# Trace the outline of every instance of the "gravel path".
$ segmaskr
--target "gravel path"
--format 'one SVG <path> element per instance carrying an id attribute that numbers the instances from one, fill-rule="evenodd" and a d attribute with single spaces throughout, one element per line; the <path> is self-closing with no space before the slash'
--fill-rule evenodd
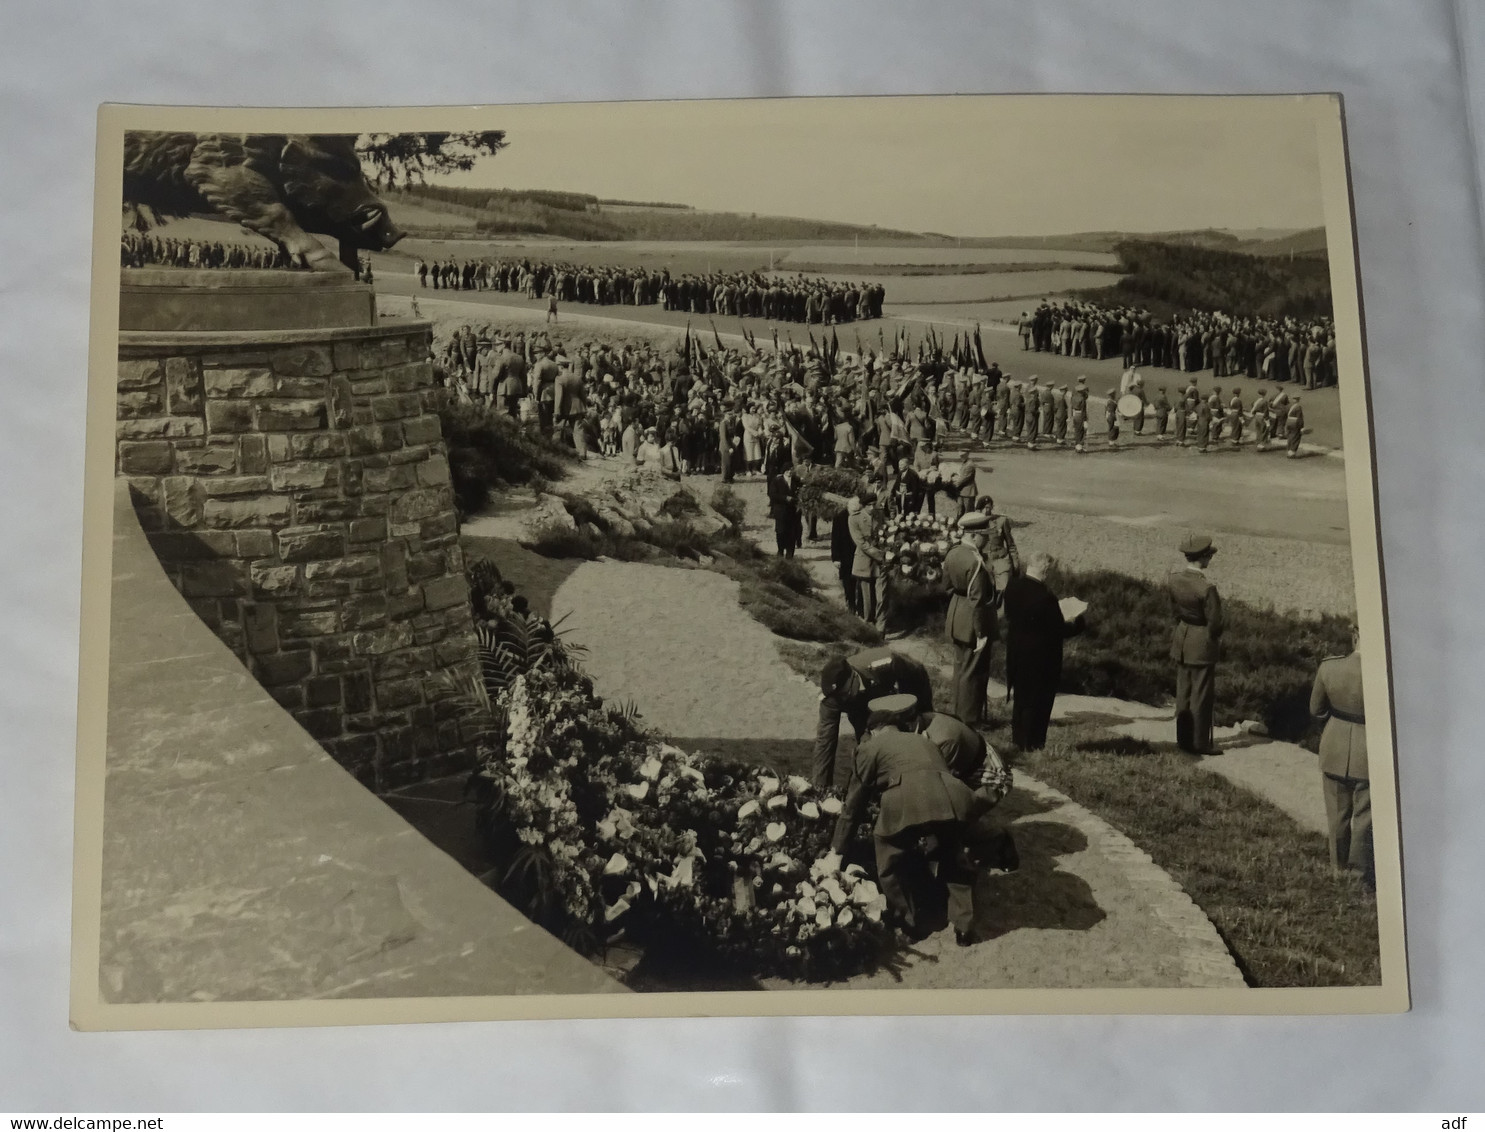
<path id="1" fill-rule="evenodd" d="M 914 948 L 901 969 L 851 981 L 850 986 L 921 988 L 1242 986 L 1242 979 L 1213 928 L 1163 870 L 1107 824 L 1046 786 L 1026 779 L 1002 806 L 1016 834 L 1024 865 L 1017 874 L 981 877 L 980 890 L 985 897 L 980 927 L 990 938 L 973 948 L 956 948 L 947 929 Z M 816 690 L 781 661 L 772 636 L 738 607 L 734 582 L 710 571 L 605 562 L 584 564 L 562 583 L 551 602 L 554 615 L 569 614 L 572 638 L 590 649 L 585 663 L 603 697 L 637 704 L 647 723 L 674 736 L 807 741 L 813 736 Z"/>

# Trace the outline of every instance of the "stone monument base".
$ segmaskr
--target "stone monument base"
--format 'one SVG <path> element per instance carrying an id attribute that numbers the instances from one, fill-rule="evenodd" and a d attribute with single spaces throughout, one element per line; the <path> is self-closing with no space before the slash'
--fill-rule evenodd
<path id="1" fill-rule="evenodd" d="M 213 269 L 121 268 L 120 329 L 139 331 L 203 331 L 315 329 L 376 325 L 375 293 L 370 286 L 356 281 L 350 274 L 251 268 Z"/>
<path id="2" fill-rule="evenodd" d="M 234 270 L 194 272 L 227 282 L 183 301 L 173 284 L 163 286 L 153 311 L 148 278 L 120 335 L 116 472 L 129 480 L 142 525 L 168 574 L 199 616 L 234 650 L 275 699 L 343 765 L 376 790 L 385 790 L 472 766 L 474 729 L 466 692 L 479 677 L 476 643 L 438 407 L 444 392 L 433 385 L 427 322 L 288 329 L 208 329 L 195 317 L 214 318 L 226 296 L 253 293 Z M 326 318 L 346 292 L 310 273 L 259 272 L 293 279 L 282 299 L 302 287 L 304 317 Z M 179 332 L 153 329 L 171 319 L 189 324 Z"/>

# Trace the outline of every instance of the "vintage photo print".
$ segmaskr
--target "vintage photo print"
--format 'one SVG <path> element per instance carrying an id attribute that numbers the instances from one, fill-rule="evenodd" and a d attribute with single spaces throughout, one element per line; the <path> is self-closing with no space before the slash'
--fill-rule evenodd
<path id="1" fill-rule="evenodd" d="M 99 126 L 84 565 L 72 1019 L 83 1030 L 570 1016 L 1043 1012 L 1340 1013 L 1408 1008 L 1388 652 L 1362 324 L 1340 98 L 1321 94 L 1241 97 L 975 96 L 622 103 L 335 111 L 103 107 Z"/>

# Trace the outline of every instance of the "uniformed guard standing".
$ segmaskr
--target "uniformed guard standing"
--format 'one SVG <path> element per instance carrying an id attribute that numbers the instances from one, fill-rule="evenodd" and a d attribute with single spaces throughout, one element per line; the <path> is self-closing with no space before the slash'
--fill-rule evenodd
<path id="1" fill-rule="evenodd" d="M 1175 620 L 1170 656 L 1176 665 L 1176 743 L 1185 752 L 1198 755 L 1217 754 L 1213 738 L 1214 678 L 1224 624 L 1221 599 L 1205 572 L 1216 550 L 1209 535 L 1189 535 L 1179 547 L 1187 563 L 1170 574 L 1167 582 Z"/>
<path id="2" fill-rule="evenodd" d="M 950 596 L 946 619 L 946 632 L 954 651 L 953 684 L 953 713 L 971 727 L 983 726 L 992 644 L 999 637 L 995 609 L 998 593 L 989 564 L 985 561 L 984 554 L 990 519 L 984 512 L 970 511 L 959 520 L 962 541 L 945 555 L 942 566 L 944 585 Z"/>
<path id="3" fill-rule="evenodd" d="M 1256 446 L 1258 451 L 1266 451 L 1272 432 L 1272 420 L 1266 390 L 1260 387 L 1251 409 L 1251 415 L 1255 425 Z"/>
<path id="4" fill-rule="evenodd" d="M 1213 421 L 1213 412 L 1211 398 L 1198 400 L 1196 408 L 1196 437 L 1199 452 L 1204 453 L 1208 452 L 1211 437 Z"/>
<path id="5" fill-rule="evenodd" d="M 1287 449 L 1287 458 L 1291 459 L 1298 458 L 1299 453 L 1300 439 L 1304 431 L 1304 421 L 1303 410 L 1300 403 L 1300 397 L 1297 392 L 1292 398 L 1285 418 Z"/>
<path id="6" fill-rule="evenodd" d="M 1107 441 L 1110 447 L 1116 446 L 1120 431 L 1119 415 L 1117 402 L 1118 398 L 1117 388 L 1110 388 L 1106 400 L 1105 409 Z"/>
<path id="7" fill-rule="evenodd" d="M 1184 448 L 1188 445 L 1187 436 L 1192 406 L 1189 397 L 1183 397 L 1176 408 L 1174 427 L 1174 437 L 1178 446 Z"/>
<path id="8" fill-rule="evenodd" d="M 812 780 L 817 788 L 826 789 L 834 784 L 840 717 L 846 715 L 859 742 L 867 729 L 870 701 L 880 696 L 898 693 L 911 693 L 922 711 L 933 711 L 931 685 L 927 670 L 920 662 L 883 646 L 859 652 L 849 657 L 837 657 L 827 662 L 822 670 L 820 685 L 819 715 L 812 767 Z"/>
<path id="9" fill-rule="evenodd" d="M 919 710 L 911 694 L 874 698 L 869 704 L 872 733 L 857 749 L 851 776 L 832 839 L 831 850 L 838 855 L 845 850 L 871 795 L 879 798 L 880 808 L 873 832 L 878 884 L 890 907 L 901 917 L 911 938 L 923 938 L 937 926 L 931 919 L 946 894 L 948 915 L 960 947 L 974 944 L 974 870 L 966 865 L 963 852 L 967 832 L 985 804 L 950 772 L 936 744 L 926 736 L 903 728 L 915 722 Z"/>
<path id="10" fill-rule="evenodd" d="M 1078 376 L 1070 400 L 1071 410 L 1072 440 L 1075 450 L 1080 453 L 1086 452 L 1085 441 L 1086 436 L 1088 391 L 1086 377 Z"/>
<path id="11" fill-rule="evenodd" d="M 1318 669 L 1309 706 L 1312 715 L 1325 720 L 1319 751 L 1322 785 L 1329 829 L 1329 844 L 1333 868 L 1358 871 L 1368 888 L 1376 886 L 1361 661 L 1357 636 L 1353 627 L 1351 652 L 1347 656 L 1325 658 Z"/>
<path id="12" fill-rule="evenodd" d="M 1058 447 L 1064 447 L 1067 441 L 1068 409 L 1070 396 L 1068 388 L 1065 384 L 1059 387 L 1055 394 L 1053 406 L 1052 433 L 1053 440 Z"/>
<path id="13" fill-rule="evenodd" d="M 1165 434 L 1171 411 L 1171 406 L 1169 401 L 1166 386 L 1160 386 L 1155 404 L 1155 436 L 1162 439 Z"/>

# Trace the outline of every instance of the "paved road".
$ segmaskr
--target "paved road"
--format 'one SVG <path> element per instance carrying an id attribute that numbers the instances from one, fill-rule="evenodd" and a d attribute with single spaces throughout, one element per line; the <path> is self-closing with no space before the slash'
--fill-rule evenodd
<path id="1" fill-rule="evenodd" d="M 1133 526 L 1168 529 L 1201 528 L 1216 532 L 1270 536 L 1341 545 L 1350 542 L 1343 460 L 1317 455 L 1290 462 L 1281 452 L 1219 451 L 1204 455 L 1169 444 L 1144 443 L 1112 452 L 1103 447 L 1101 439 L 1086 454 L 1044 449 L 1034 452 L 1007 444 L 970 454 L 980 468 L 979 489 L 993 496 L 999 508 L 1014 515 L 1019 507 L 1100 517 Z"/>

